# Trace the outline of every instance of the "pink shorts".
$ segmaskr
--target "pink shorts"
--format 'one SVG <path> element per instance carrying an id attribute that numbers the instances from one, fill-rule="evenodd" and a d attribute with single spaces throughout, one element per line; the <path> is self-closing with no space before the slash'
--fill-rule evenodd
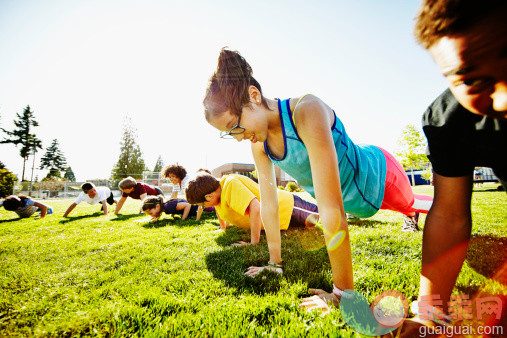
<path id="1" fill-rule="evenodd" d="M 389 152 L 379 147 L 378 147 L 383 153 L 386 159 L 387 166 L 385 183 L 384 198 L 381 207 L 383 209 L 393 210 L 411 216 L 416 212 L 428 213 L 432 203 L 433 197 L 425 195 L 414 194 L 411 187 L 409 179 L 401 165 L 398 162 Z"/>

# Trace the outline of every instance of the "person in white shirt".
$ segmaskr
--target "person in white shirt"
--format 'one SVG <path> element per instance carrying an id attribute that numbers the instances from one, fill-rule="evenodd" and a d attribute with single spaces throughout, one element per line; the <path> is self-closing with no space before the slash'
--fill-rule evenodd
<path id="1" fill-rule="evenodd" d="M 173 184 L 173 189 L 171 194 L 170 199 L 174 199 L 178 198 L 178 194 L 180 191 L 184 193 L 190 178 L 185 168 L 177 164 L 175 164 L 168 166 L 164 167 L 161 172 L 163 178 L 168 178 Z"/>
<path id="2" fill-rule="evenodd" d="M 108 210 L 107 205 L 108 204 L 112 205 L 113 203 L 117 203 L 114 199 L 113 195 L 111 191 L 108 187 L 96 187 L 93 183 L 87 182 L 81 185 L 81 189 L 83 190 L 72 204 L 68 208 L 62 217 L 67 217 L 71 211 L 75 208 L 77 204 L 84 201 L 90 204 L 100 203 L 102 206 L 101 210 L 102 210 L 104 215 L 107 215 Z"/>

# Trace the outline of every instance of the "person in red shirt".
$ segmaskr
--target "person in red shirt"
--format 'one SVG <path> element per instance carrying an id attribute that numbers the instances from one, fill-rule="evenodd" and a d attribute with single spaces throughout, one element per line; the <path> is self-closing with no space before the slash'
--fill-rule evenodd
<path id="1" fill-rule="evenodd" d="M 133 177 L 128 177 L 119 182 L 119 188 L 122 192 L 122 196 L 118 202 L 116 207 L 115 214 L 118 214 L 127 198 L 129 196 L 134 199 L 138 199 L 142 201 L 148 196 L 155 196 L 160 195 L 164 196 L 163 192 L 158 187 L 154 187 L 150 185 L 146 184 L 142 182 L 137 182 Z M 141 208 L 140 213 L 143 212 Z"/>

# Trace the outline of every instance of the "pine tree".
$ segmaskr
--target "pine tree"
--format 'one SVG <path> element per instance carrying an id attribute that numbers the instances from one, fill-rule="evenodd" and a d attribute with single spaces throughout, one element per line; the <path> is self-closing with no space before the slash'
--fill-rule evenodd
<path id="1" fill-rule="evenodd" d="M 405 169 L 410 169 L 412 178 L 412 186 L 415 182 L 413 170 L 417 168 L 420 168 L 425 164 L 429 162 L 427 157 L 425 154 L 426 142 L 418 129 L 412 124 L 405 126 L 402 132 L 402 135 L 398 141 L 398 145 L 402 148 L 397 154 L 400 158 L 400 162 Z"/>
<path id="2" fill-rule="evenodd" d="M 0 128 L 3 132 L 7 134 L 9 138 L 4 138 L 0 143 L 11 143 L 17 146 L 21 144 L 20 155 L 23 159 L 23 164 L 22 181 L 24 181 L 25 167 L 26 162 L 30 154 L 35 154 L 37 150 L 42 148 L 41 142 L 32 131 L 33 128 L 39 125 L 28 105 L 24 110 L 22 115 L 17 113 L 18 120 L 14 122 L 16 128 L 12 131 L 5 130 L 4 128 Z"/>
<path id="3" fill-rule="evenodd" d="M 6 168 L 4 164 L 0 161 L 0 197 L 7 197 L 7 196 L 12 194 L 13 192 L 14 183 L 17 179 L 15 175 Z"/>
<path id="4" fill-rule="evenodd" d="M 51 146 L 47 148 L 45 153 L 43 157 L 41 158 L 41 162 L 40 169 L 49 169 L 50 171 L 47 177 L 51 177 L 55 176 L 57 177 L 61 177 L 60 171 L 66 170 L 67 166 L 65 157 L 62 152 L 59 148 L 59 144 L 57 139 L 53 139 Z"/>
<path id="5" fill-rule="evenodd" d="M 120 155 L 118 160 L 114 167 L 111 176 L 113 180 L 120 180 L 130 176 L 141 180 L 143 171 L 146 171 L 146 166 L 142 157 L 142 153 L 139 146 L 136 141 L 137 137 L 136 129 L 133 126 L 130 118 L 126 117 L 124 122 L 122 139 L 120 143 Z"/>
<path id="6" fill-rule="evenodd" d="M 164 166 L 164 163 L 162 158 L 160 154 L 156 162 L 155 166 L 153 170 L 153 172 L 160 172 Z"/>
<path id="7" fill-rule="evenodd" d="M 64 178 L 68 179 L 71 182 L 75 182 L 76 180 L 75 176 L 70 166 L 66 169 L 65 175 L 64 173 Z"/>

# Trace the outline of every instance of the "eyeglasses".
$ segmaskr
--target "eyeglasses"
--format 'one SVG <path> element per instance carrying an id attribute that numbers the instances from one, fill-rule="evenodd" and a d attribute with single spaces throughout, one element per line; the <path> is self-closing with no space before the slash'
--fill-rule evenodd
<path id="1" fill-rule="evenodd" d="M 241 126 L 240 125 L 241 115 L 240 113 L 237 124 L 233 127 L 227 132 L 220 131 L 220 138 L 229 139 L 230 139 L 234 138 L 234 134 L 235 135 L 241 134 L 245 132 L 245 128 Z"/>

